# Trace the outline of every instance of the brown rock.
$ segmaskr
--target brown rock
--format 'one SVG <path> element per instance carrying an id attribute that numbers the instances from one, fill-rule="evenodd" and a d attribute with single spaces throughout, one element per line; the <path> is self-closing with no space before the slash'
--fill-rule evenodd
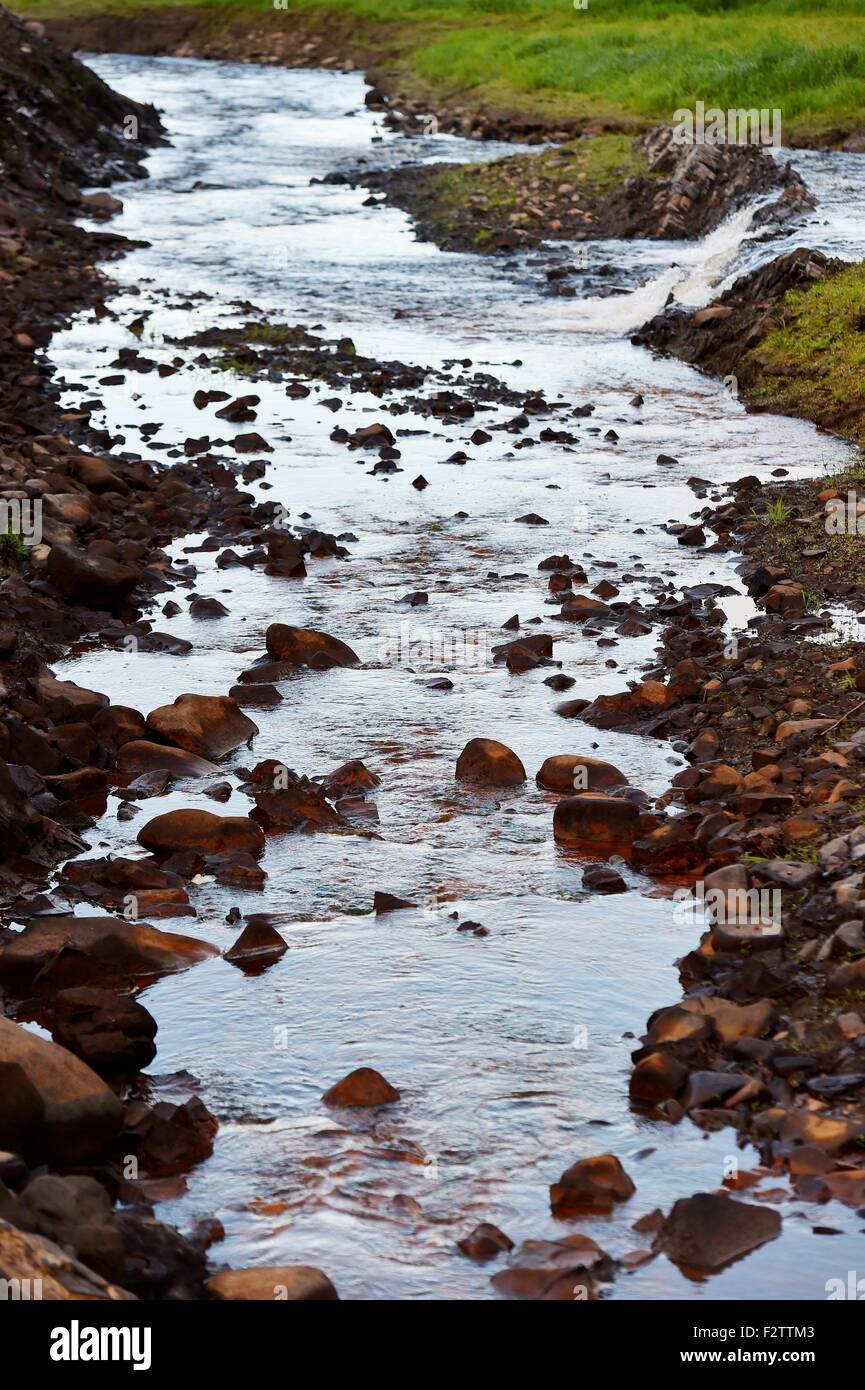
<path id="1" fill-rule="evenodd" d="M 97 610 L 115 612 L 119 610 L 139 580 L 139 570 L 131 565 L 125 564 L 103 555 L 89 553 L 72 546 L 55 544 L 51 548 L 47 561 L 47 574 L 64 598 Z"/>
<path id="2" fill-rule="evenodd" d="M 355 665 L 359 663 L 359 657 L 348 645 L 326 633 L 315 630 L 293 627 L 275 622 L 268 627 L 266 635 L 266 646 L 269 656 L 276 661 L 297 667 L 308 667 L 319 670 Z"/>
<path id="3" fill-rule="evenodd" d="M 330 1106 L 341 1107 L 369 1107 L 393 1103 L 400 1099 L 400 1093 L 378 1072 L 371 1068 L 363 1067 L 354 1070 L 328 1090 L 322 1097 L 324 1103 Z"/>
<path id="4" fill-rule="evenodd" d="M 177 697 L 173 703 L 153 710 L 147 717 L 148 732 L 157 738 L 204 758 L 222 757 L 245 744 L 250 745 L 259 728 L 229 697 L 207 696 L 185 694 Z"/>
<path id="5" fill-rule="evenodd" d="M 513 1248 L 514 1243 L 507 1235 L 494 1225 L 487 1223 L 479 1223 L 468 1236 L 457 1242 L 459 1250 L 469 1258 L 478 1261 L 488 1261 Z"/>
<path id="6" fill-rule="evenodd" d="M 608 1211 L 617 1203 L 628 1200 L 637 1189 L 616 1157 L 610 1154 L 602 1154 L 578 1161 L 565 1171 L 557 1183 L 550 1185 L 551 1206 L 555 1214 L 565 1214 L 570 1211 Z"/>
<path id="7" fill-rule="evenodd" d="M 211 1277 L 205 1284 L 205 1290 L 211 1298 L 223 1301 L 337 1301 L 339 1296 L 333 1284 L 320 1269 L 300 1265 L 295 1266 L 265 1266 L 240 1270 L 229 1270 Z"/>
<path id="8" fill-rule="evenodd" d="M 37 1288 L 43 1301 L 122 1301 L 134 1299 L 134 1295 L 104 1279 L 55 1243 L 33 1233 L 27 1233 L 0 1219 L 0 1278 L 13 1288 L 18 1280 L 18 1287 Z"/>
<path id="9" fill-rule="evenodd" d="M 553 833 L 558 844 L 595 854 L 601 853 L 606 857 L 615 853 L 627 858 L 631 857 L 640 811 L 633 802 L 594 792 L 589 792 L 560 801 L 555 808 L 553 818 Z"/>
<path id="10" fill-rule="evenodd" d="M 12 933 L 0 945 L 0 982 L 13 991 L 56 991 L 96 982 L 101 986 L 173 973 L 217 953 L 216 948 L 201 940 L 174 933 L 165 932 L 146 924 L 110 917 L 78 917 L 57 915 L 30 918 L 23 930 Z"/>
<path id="11" fill-rule="evenodd" d="M 665 1224 L 655 1241 L 653 1248 L 664 1253 L 675 1263 L 694 1270 L 716 1270 L 781 1234 L 782 1221 L 778 1212 L 768 1207 L 743 1203 L 724 1196 L 699 1192 L 693 1197 L 680 1199 L 675 1203 Z"/>
<path id="12" fill-rule="evenodd" d="M 521 785 L 526 781 L 525 767 L 515 753 L 505 745 L 492 739 L 474 738 L 466 744 L 457 761 L 455 774 L 457 779 L 491 786 L 506 787 Z"/>
<path id="13" fill-rule="evenodd" d="M 136 738 L 123 744 L 117 754 L 117 767 L 119 771 L 135 776 L 156 771 L 168 771 L 175 779 L 201 778 L 219 775 L 220 770 L 216 764 L 178 747 L 154 743 L 144 739 Z"/>
<path id="14" fill-rule="evenodd" d="M 584 755 L 555 755 L 545 760 L 536 776 L 536 785 L 547 790 L 569 794 L 575 791 L 598 791 L 617 786 L 627 785 L 627 777 L 610 763 Z"/>
<path id="15" fill-rule="evenodd" d="M 138 834 L 138 843 L 161 856 L 185 849 L 199 850 L 213 854 L 221 854 L 233 851 L 245 852 L 257 857 L 263 852 L 265 841 L 261 828 L 251 819 L 237 816 L 222 816 L 203 810 L 186 809 L 164 813 L 149 821 Z"/>
<path id="16" fill-rule="evenodd" d="M 100 1153 L 120 1129 L 123 1113 L 119 1100 L 109 1088 L 89 1067 L 67 1050 L 43 1039 L 7 1019 L 0 1017 L 0 1145 L 8 1144 L 8 1128 L 15 1129 L 15 1141 L 26 1157 L 37 1162 L 74 1163 Z M 16 1075 L 22 1075 L 41 1103 L 41 1115 L 21 1132 L 19 1119 L 5 1113 L 4 1101 L 15 1082 Z"/>

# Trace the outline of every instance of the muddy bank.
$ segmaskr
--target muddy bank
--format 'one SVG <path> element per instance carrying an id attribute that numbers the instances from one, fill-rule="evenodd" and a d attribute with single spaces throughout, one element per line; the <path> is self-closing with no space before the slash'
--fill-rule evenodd
<path id="1" fill-rule="evenodd" d="M 597 133 L 536 154 L 520 155 L 479 165 L 417 166 L 350 176 L 413 215 L 420 239 L 432 240 L 447 250 L 494 252 L 535 246 L 546 241 L 641 238 L 663 240 L 698 239 L 751 199 L 777 192 L 778 196 L 759 210 L 758 222 L 778 232 L 815 204 L 799 175 L 788 165 L 779 165 L 757 146 L 677 145 L 671 127 L 658 127 L 637 138 Z"/>

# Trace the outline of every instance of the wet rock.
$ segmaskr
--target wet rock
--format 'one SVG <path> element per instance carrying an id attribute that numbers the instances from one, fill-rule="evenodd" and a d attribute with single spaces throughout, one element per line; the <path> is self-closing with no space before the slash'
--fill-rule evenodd
<path id="1" fill-rule="evenodd" d="M 382 915 L 397 910 L 408 909 L 417 907 L 417 903 L 384 892 L 376 891 L 374 895 L 373 909 L 376 915 Z"/>
<path id="2" fill-rule="evenodd" d="M 341 815 L 329 802 L 322 787 L 305 776 L 301 776 L 280 764 L 258 766 L 268 768 L 267 789 L 255 793 L 255 807 L 250 817 L 269 831 L 282 832 L 310 832 L 336 829 L 344 823 Z"/>
<path id="3" fill-rule="evenodd" d="M 192 602 L 189 607 L 190 616 L 196 620 L 211 620 L 220 618 L 229 614 L 229 610 L 218 600 L 214 598 L 197 596 Z"/>
<path id="4" fill-rule="evenodd" d="M 339 1295 L 328 1277 L 321 1270 L 309 1266 L 297 1265 L 293 1266 L 261 1266 L 249 1269 L 231 1270 L 212 1276 L 206 1281 L 205 1290 L 210 1298 L 225 1301 L 333 1301 L 339 1299 Z"/>
<path id="5" fill-rule="evenodd" d="M 521 785 L 527 780 L 523 764 L 513 751 L 503 744 L 491 739 L 475 738 L 467 743 L 457 760 L 455 776 L 459 780 L 492 786 L 507 787 Z"/>
<path id="6" fill-rule="evenodd" d="M 91 1069 L 65 1049 L 43 1039 L 7 1019 L 0 1017 L 0 1144 L 13 1146 L 34 1162 L 74 1163 L 100 1153 L 120 1129 L 123 1111 L 115 1095 Z M 22 1081 L 25 1094 L 36 1097 L 36 1107 L 28 1106 L 23 1119 L 16 1102 Z"/>
<path id="7" fill-rule="evenodd" d="M 137 710 L 122 706 L 110 706 L 99 711 L 91 720 L 92 727 L 102 741 L 116 750 L 131 742 L 143 739 L 146 723 L 144 716 Z"/>
<path id="8" fill-rule="evenodd" d="M 229 696 L 240 708 L 274 708 L 283 702 L 283 697 L 277 688 L 272 684 L 262 683 L 260 684 L 244 685 L 240 684 L 232 686 L 229 691 Z"/>
<path id="9" fill-rule="evenodd" d="M 492 1276 L 491 1283 L 497 1292 L 507 1297 L 547 1301 L 593 1301 L 597 1296 L 598 1283 L 608 1281 L 613 1275 L 614 1263 L 595 1241 L 586 1235 L 574 1234 L 558 1240 L 529 1240 L 522 1243 L 514 1253 L 507 1269 L 501 1270 Z"/>
<path id="10" fill-rule="evenodd" d="M 664 1052 L 653 1052 L 639 1060 L 630 1078 L 629 1089 L 631 1100 L 641 1104 L 653 1105 L 674 1098 L 678 1095 L 688 1076 L 688 1069 L 673 1056 Z"/>
<path id="11" fill-rule="evenodd" d="M 229 962 L 246 968 L 263 966 L 272 964 L 288 950 L 288 946 L 278 931 L 266 921 L 256 919 L 249 922 L 233 945 L 224 954 L 224 959 Z"/>
<path id="12" fill-rule="evenodd" d="M 490 1260 L 514 1248 L 514 1242 L 496 1226 L 488 1223 L 480 1223 L 470 1234 L 457 1242 L 459 1250 L 470 1259 L 481 1262 Z"/>
<path id="13" fill-rule="evenodd" d="M 365 766 L 361 760 L 356 759 L 346 762 L 322 779 L 322 783 L 329 796 L 342 796 L 348 793 L 359 793 L 374 789 L 381 784 L 381 778 Z"/>
<path id="14" fill-rule="evenodd" d="M 553 831 L 555 839 L 560 845 L 594 854 L 602 853 L 605 858 L 615 853 L 629 859 L 632 855 L 640 812 L 638 806 L 629 801 L 598 793 L 589 792 L 560 801 L 555 808 L 553 818 Z"/>
<path id="15" fill-rule="evenodd" d="M 188 809 L 163 813 L 150 821 L 139 831 L 138 842 L 145 848 L 157 854 L 165 855 L 186 849 L 198 850 L 213 854 L 220 854 L 237 851 L 259 857 L 263 851 L 265 842 L 261 828 L 251 818 L 235 816 L 220 816 L 208 811 Z"/>
<path id="16" fill-rule="evenodd" d="M 27 1229 L 58 1243 L 105 1278 L 121 1279 L 124 1271 L 124 1253 L 122 1239 L 114 1221 L 111 1202 L 104 1188 L 92 1177 L 81 1175 L 63 1176 L 45 1173 L 35 1177 L 24 1188 L 17 1204 L 18 1215 Z"/>
<path id="17" fill-rule="evenodd" d="M 211 758 L 223 756 L 245 744 L 249 745 L 258 732 L 258 726 L 241 711 L 230 697 L 205 696 L 185 694 L 177 697 L 172 704 L 162 706 L 152 711 L 147 717 L 147 731 L 157 739 L 179 747 L 200 757 Z"/>
<path id="18" fill-rule="evenodd" d="M 706 1193 L 699 1193 L 692 1197 L 678 1200 L 674 1205 L 661 1231 L 654 1242 L 653 1249 L 664 1253 L 675 1263 L 693 1270 L 717 1270 L 779 1235 L 783 1225 L 778 1212 L 768 1207 L 742 1203 L 727 1197 Z"/>
<path id="19" fill-rule="evenodd" d="M 139 581 L 140 571 L 136 567 L 115 560 L 107 556 L 84 551 L 71 545 L 56 544 L 51 547 L 46 566 L 48 576 L 62 596 L 71 601 L 101 611 L 118 612 Z"/>
<path id="20" fill-rule="evenodd" d="M 162 771 L 169 772 L 175 779 L 201 778 L 219 775 L 219 768 L 215 763 L 179 747 L 154 743 L 145 739 L 135 739 L 124 744 L 118 752 L 117 765 L 119 771 L 136 776 Z"/>
<path id="21" fill-rule="evenodd" d="M 324 1093 L 322 1100 L 326 1105 L 336 1107 L 371 1107 L 393 1103 L 400 1099 L 400 1093 L 378 1072 L 371 1068 L 363 1067 L 354 1070 Z"/>
<path id="22" fill-rule="evenodd" d="M 601 696 L 582 710 L 582 716 L 585 721 L 599 728 L 614 728 L 643 722 L 664 714 L 675 708 L 680 703 L 674 692 L 660 682 L 648 679 L 631 691 L 608 696 Z"/>
<path id="23" fill-rule="evenodd" d="M 611 894 L 627 892 L 627 885 L 621 874 L 610 866 L 602 864 L 592 864 L 583 869 L 583 888 L 594 893 Z"/>
<path id="24" fill-rule="evenodd" d="M 99 1075 L 132 1074 L 144 1069 L 156 1055 L 155 1037 L 158 1025 L 148 1010 L 135 1000 L 102 988 L 81 987 L 61 991 L 52 998 L 49 1019 L 53 1040 L 78 1056 Z"/>
<path id="25" fill-rule="evenodd" d="M 70 681 L 60 681 L 47 672 L 38 676 L 33 683 L 34 693 L 39 704 L 43 706 L 50 719 L 57 723 L 77 721 L 88 722 L 109 705 L 108 697 L 100 693 L 85 689 Z"/>
<path id="26" fill-rule="evenodd" d="M 120 1287 L 108 1282 L 54 1242 L 32 1233 L 22 1231 L 5 1220 L 0 1220 L 0 1279 L 10 1282 L 16 1280 L 28 1287 L 40 1287 L 42 1299 L 48 1301 L 121 1301 L 133 1299 L 135 1295 Z"/>
<path id="27" fill-rule="evenodd" d="M 268 655 L 276 661 L 292 666 L 321 670 L 358 664 L 359 658 L 348 645 L 324 632 L 287 626 L 278 622 L 267 627 L 266 644 Z"/>
<path id="28" fill-rule="evenodd" d="M 168 933 L 147 925 L 111 917 L 78 917 L 56 915 L 28 918 L 23 930 L 12 933 L 0 943 L 0 982 L 12 992 L 55 992 L 97 982 L 100 986 L 119 985 L 135 979 L 174 973 L 217 953 L 216 948 L 203 941 L 176 933 Z"/>
<path id="29" fill-rule="evenodd" d="M 118 1141 L 123 1153 L 136 1157 L 143 1173 L 152 1176 L 169 1176 L 184 1172 L 209 1157 L 213 1148 L 213 1142 L 219 1124 L 200 1099 L 194 1097 L 180 1105 L 162 1101 L 150 1106 L 141 1101 L 132 1101 L 128 1106 L 123 1131 Z"/>
<path id="30" fill-rule="evenodd" d="M 554 1214 L 563 1215 L 573 1211 L 608 1211 L 617 1203 L 628 1200 L 637 1189 L 616 1157 L 610 1154 L 602 1154 L 577 1161 L 563 1173 L 558 1182 L 550 1186 L 550 1202 Z"/>
<path id="31" fill-rule="evenodd" d="M 602 760 L 583 755 L 556 755 L 546 759 L 536 775 L 536 782 L 539 787 L 556 792 L 571 793 L 575 790 L 584 791 L 604 790 L 611 787 L 627 785 L 627 778 L 613 765 Z"/>

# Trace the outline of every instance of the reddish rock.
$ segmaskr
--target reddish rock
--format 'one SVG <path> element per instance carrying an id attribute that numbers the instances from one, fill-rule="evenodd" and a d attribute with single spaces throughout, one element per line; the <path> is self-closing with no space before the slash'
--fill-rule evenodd
<path id="1" fill-rule="evenodd" d="M 551 791 L 571 794 L 575 791 L 596 791 L 627 784 L 627 778 L 611 764 L 602 760 L 583 755 L 555 755 L 545 760 L 536 776 L 536 782 L 539 787 Z"/>
<path id="2" fill-rule="evenodd" d="M 177 697 L 173 703 L 153 710 L 147 717 L 147 729 L 152 736 L 204 758 L 222 757 L 245 744 L 249 745 L 258 731 L 258 726 L 240 710 L 235 701 L 226 696 L 206 696 L 185 694 Z"/>
<path id="3" fill-rule="evenodd" d="M 261 829 L 251 818 L 235 816 L 222 816 L 203 810 L 186 809 L 164 813 L 149 821 L 138 834 L 138 842 L 147 849 L 161 855 L 171 854 L 178 850 L 189 849 L 215 854 L 238 851 L 258 857 L 264 851 L 265 839 Z"/>
<path id="4" fill-rule="evenodd" d="M 155 1038 L 158 1026 L 149 1011 L 134 999 L 102 988 L 81 987 L 61 991 L 51 1000 L 50 1021 L 52 1035 L 56 1042 L 78 1056 L 100 1075 L 131 1074 L 144 1069 L 156 1055 Z"/>
<path id="5" fill-rule="evenodd" d="M 476 738 L 467 743 L 456 762 L 456 779 L 492 786 L 507 787 L 522 785 L 526 780 L 525 768 L 515 753 L 505 745 L 492 739 Z"/>
<path id="6" fill-rule="evenodd" d="M 268 627 L 266 635 L 266 646 L 269 656 L 276 661 L 297 667 L 307 667 L 320 670 L 359 664 L 359 657 L 347 644 L 323 632 L 275 623 Z"/>
<path id="7" fill-rule="evenodd" d="M 51 992 L 83 985 L 114 985 L 133 980 L 176 972 L 217 953 L 216 948 L 203 941 L 175 933 L 164 932 L 147 924 L 110 917 L 77 917 L 57 915 L 30 918 L 23 930 L 12 933 L 0 943 L 0 982 L 13 991 Z"/>
<path id="8" fill-rule="evenodd" d="M 393 1103 L 400 1099 L 400 1093 L 378 1072 L 372 1068 L 362 1067 L 351 1072 L 327 1091 L 322 1098 L 325 1104 L 336 1107 L 371 1107 Z"/>
<path id="9" fill-rule="evenodd" d="M 654 1052 L 638 1061 L 630 1078 L 629 1091 L 632 1101 L 648 1105 L 653 1105 L 676 1097 L 688 1078 L 688 1068 L 668 1053 Z"/>
<path id="10" fill-rule="evenodd" d="M 14 1144 L 32 1162 L 74 1163 L 99 1154 L 120 1130 L 123 1110 L 114 1093 L 87 1065 L 69 1051 L 0 1016 L 0 1146 Z M 30 1099 L 26 1109 L 18 1106 L 19 1091 Z"/>
<path id="11" fill-rule="evenodd" d="M 156 771 L 166 771 L 179 780 L 219 775 L 220 769 L 216 764 L 178 747 L 154 743 L 147 740 L 137 738 L 123 744 L 117 755 L 117 769 L 134 777 Z"/>
<path id="12" fill-rule="evenodd" d="M 633 802 L 592 792 L 561 800 L 556 806 L 553 818 L 553 831 L 556 841 L 563 846 L 595 854 L 602 853 L 606 857 L 614 853 L 626 858 L 631 857 L 640 811 Z"/>
<path id="13" fill-rule="evenodd" d="M 637 1189 L 616 1157 L 610 1154 L 602 1154 L 578 1161 L 563 1173 L 559 1181 L 550 1187 L 550 1202 L 554 1213 L 564 1215 L 571 1211 L 608 1211 L 617 1203 L 628 1200 Z"/>
<path id="14" fill-rule="evenodd" d="M 458 1248 L 467 1257 L 477 1261 L 486 1261 L 512 1249 L 515 1243 L 496 1226 L 488 1223 L 480 1223 L 468 1236 L 458 1241 Z"/>
<path id="15" fill-rule="evenodd" d="M 264 920 L 251 920 L 235 942 L 224 954 L 224 960 L 242 967 L 257 967 L 273 963 L 287 951 L 288 947 L 282 936 L 274 927 Z"/>
<path id="16" fill-rule="evenodd" d="M 586 1235 L 574 1234 L 558 1240 L 530 1240 L 523 1242 L 513 1255 L 508 1268 L 499 1271 L 491 1277 L 491 1284 L 497 1292 L 507 1297 L 545 1301 L 595 1301 L 598 1282 L 610 1280 L 614 1272 L 613 1262 L 595 1241 Z"/>
<path id="17" fill-rule="evenodd" d="M 260 1266 L 248 1269 L 226 1271 L 209 1278 L 204 1288 L 209 1297 L 222 1301 L 334 1301 L 340 1298 L 330 1279 L 320 1270 L 314 1267 L 298 1265 L 294 1266 Z"/>

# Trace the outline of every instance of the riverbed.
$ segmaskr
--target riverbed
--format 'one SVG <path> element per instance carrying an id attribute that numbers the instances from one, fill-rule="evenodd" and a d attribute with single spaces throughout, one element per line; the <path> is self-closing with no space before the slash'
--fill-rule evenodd
<path id="1" fill-rule="evenodd" d="M 171 142 L 151 155 L 148 179 L 113 188 L 125 205 L 111 229 L 148 243 L 113 264 L 112 318 L 79 317 L 49 348 L 72 404 L 99 396 L 94 422 L 117 438 L 113 450 L 164 458 L 215 423 L 191 404 L 197 388 L 259 394 L 257 429 L 273 446 L 264 480 L 248 489 L 345 541 L 350 558 L 313 561 L 303 583 L 240 567 L 222 571 L 194 534 L 178 541 L 171 554 L 194 563 L 194 592 L 222 600 L 230 613 L 215 623 L 152 614 L 158 629 L 193 642 L 188 656 L 100 649 L 77 652 L 57 673 L 145 712 L 186 692 L 223 695 L 264 648 L 265 628 L 275 620 L 328 631 L 355 648 L 361 667 L 302 673 L 281 685 L 283 704 L 253 713 L 260 735 L 225 767 L 235 791 L 224 808 L 185 788 L 146 802 L 147 816 L 189 804 L 246 814 L 237 771 L 270 756 L 311 777 L 358 757 L 382 779 L 373 799 L 379 815 L 346 833 L 269 838 L 264 893 L 241 893 L 204 881 L 193 890 L 198 918 L 161 921 L 227 948 L 237 936 L 227 912 L 271 912 L 290 949 L 268 972 L 248 977 L 218 958 L 150 987 L 142 998 L 159 1023 L 154 1094 L 200 1096 L 221 1122 L 213 1155 L 157 1213 L 184 1228 L 215 1214 L 227 1232 L 211 1256 L 232 1265 L 308 1263 L 324 1268 L 344 1298 L 490 1298 L 489 1273 L 454 1247 L 480 1221 L 495 1222 L 515 1241 L 585 1230 L 615 1257 L 651 1244 L 631 1228 L 640 1216 L 758 1165 L 754 1151 L 736 1149 L 734 1133 L 648 1119 L 628 1107 L 629 1060 L 650 1013 L 680 996 L 676 958 L 696 945 L 700 926 L 647 878 L 623 866 L 629 893 L 609 898 L 584 891 L 580 861 L 555 849 L 551 827 L 555 797 L 534 787 L 534 774 L 548 755 L 578 751 L 609 760 L 654 797 L 685 763 L 671 745 L 562 720 L 544 668 L 515 676 L 486 657 L 514 613 L 528 632 L 553 632 L 556 658 L 584 698 L 620 690 L 651 661 L 658 634 L 603 645 L 551 617 L 541 559 L 561 552 L 583 561 L 591 582 L 612 577 L 624 599 L 664 585 L 715 582 L 732 587 L 731 627 L 752 615 L 731 555 L 688 551 L 665 528 L 699 508 L 689 477 L 724 485 L 746 474 L 803 476 L 844 465 L 847 447 L 800 421 L 746 414 L 731 386 L 632 346 L 627 336 L 674 292 L 686 304 L 706 303 L 733 276 L 798 243 L 861 258 L 865 184 L 856 156 L 807 152 L 793 157 L 820 203 L 794 235 L 767 242 L 746 208 L 702 243 L 591 243 L 588 264 L 619 267 L 622 293 L 567 300 L 545 296 L 528 258 L 457 255 L 417 241 L 403 212 L 368 203 L 365 189 L 317 182 L 329 171 L 392 160 L 488 159 L 511 149 L 437 134 L 406 140 L 365 107 L 361 75 L 112 55 L 87 60 L 114 88 L 159 107 Z M 541 388 L 550 402 L 595 405 L 574 449 L 544 443 L 516 451 L 508 434 L 476 449 L 466 428 L 440 426 L 408 410 L 397 417 L 401 448 L 400 472 L 383 476 L 329 437 L 336 423 L 352 430 L 380 418 L 381 400 L 358 392 L 332 413 L 324 386 L 294 400 L 281 384 L 189 364 L 170 377 L 129 373 L 122 385 L 100 386 L 120 348 L 137 345 L 128 325 L 145 313 L 137 346 L 158 362 L 172 363 L 175 337 L 250 318 L 250 304 L 271 323 L 301 323 L 380 358 L 489 372 L 526 395 Z M 609 1298 L 817 1299 L 855 1263 L 860 1217 L 801 1202 L 778 1175 L 764 1174 L 745 1195 L 778 1206 L 783 1236 L 710 1279 L 694 1280 L 662 1256 L 615 1280 Z M 614 1214 L 565 1223 L 551 1217 L 547 1188 L 577 1158 L 616 1153 L 638 1189 Z M 500 738 L 523 759 L 526 787 L 481 797 L 454 782 L 454 762 L 466 742 L 476 736 Z M 375 1066 L 402 1092 L 399 1104 L 374 1112 L 330 1112 L 321 1093 L 359 1065 Z M 136 853 L 137 821 L 117 821 L 115 797 L 91 838 L 98 852 Z M 373 891 L 397 893 L 418 907 L 375 918 Z M 416 589 L 430 594 L 420 610 L 399 601 Z M 485 925 L 485 938 L 456 930 L 466 918 Z M 430 678 L 445 674 L 454 688 L 431 689 Z M 248 428 L 217 422 L 225 439 Z M 546 526 L 516 521 L 539 512 Z M 482 423 L 508 418 L 497 406 Z M 659 470 L 659 452 L 679 461 Z"/>

